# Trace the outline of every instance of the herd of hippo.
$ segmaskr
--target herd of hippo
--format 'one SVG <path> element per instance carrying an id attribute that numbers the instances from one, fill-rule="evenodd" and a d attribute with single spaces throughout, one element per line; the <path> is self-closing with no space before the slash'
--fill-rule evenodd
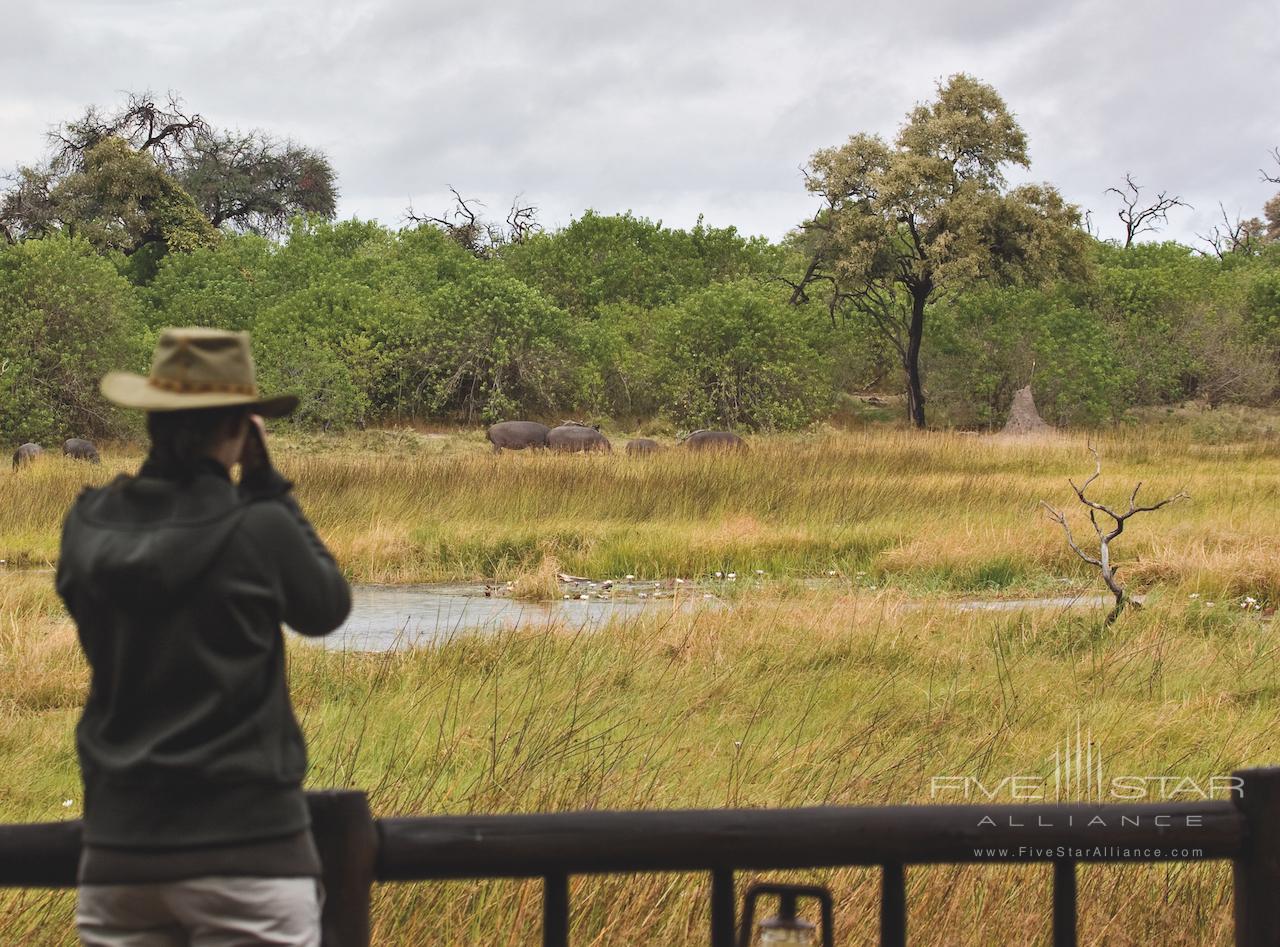
<path id="1" fill-rule="evenodd" d="M 506 450 L 542 449 L 565 452 L 612 451 L 612 445 L 598 428 L 577 422 L 566 422 L 554 428 L 533 421 L 508 421 L 493 425 L 487 431 L 487 437 L 495 452 Z M 698 430 L 681 440 L 681 446 L 688 450 L 744 450 L 748 446 L 739 436 L 728 431 Z M 639 438 L 628 442 L 625 448 L 628 454 L 651 454 L 665 449 L 656 440 Z"/>
<path id="2" fill-rule="evenodd" d="M 553 428 L 533 421 L 506 421 L 494 425 L 487 429 L 487 437 L 495 452 L 506 450 L 545 449 L 562 452 L 612 451 L 612 444 L 596 427 L 576 422 L 566 422 Z M 737 435 L 728 431 L 698 430 L 683 438 L 680 444 L 685 450 L 746 450 L 747 444 Z M 62 454 L 67 457 L 96 464 L 101 462 L 98 451 L 92 442 L 81 438 L 70 438 L 63 443 Z M 14 471 L 46 453 L 41 445 L 28 442 L 18 447 L 11 456 Z M 648 437 L 629 440 L 625 448 L 628 454 L 639 455 L 655 453 L 666 449 L 662 444 Z"/>
<path id="3" fill-rule="evenodd" d="M 101 463 L 98 451 L 93 443 L 81 438 L 71 438 L 64 441 L 62 448 L 62 454 L 67 457 L 78 460 L 82 460 L 95 464 Z M 23 444 L 16 449 L 11 457 L 14 471 L 24 465 L 30 463 L 46 452 L 40 444 L 29 442 Z"/>

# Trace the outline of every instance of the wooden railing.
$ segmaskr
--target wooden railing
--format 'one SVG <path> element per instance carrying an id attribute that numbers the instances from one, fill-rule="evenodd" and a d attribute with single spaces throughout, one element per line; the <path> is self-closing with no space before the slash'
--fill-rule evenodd
<path id="1" fill-rule="evenodd" d="M 912 864 L 1040 861 L 1053 867 L 1052 933 L 1056 947 L 1076 944 L 1076 866 L 1080 863 L 1218 859 L 1233 861 L 1236 945 L 1280 947 L 1280 768 L 1240 771 L 1240 790 L 1231 800 L 1188 803 L 835 807 L 761 810 L 592 811 L 554 814 L 373 818 L 363 793 L 338 791 L 309 793 L 315 835 L 325 869 L 325 947 L 365 947 L 370 943 L 369 900 L 373 883 L 476 878 L 543 878 L 543 945 L 564 947 L 569 941 L 571 875 L 644 872 L 707 872 L 711 880 L 709 941 L 713 947 L 733 947 L 736 937 L 735 872 L 850 866 L 881 866 L 880 944 L 903 945 L 906 939 L 906 870 Z M 80 844 L 79 822 L 0 826 L 0 886 L 64 887 L 73 886 Z"/>

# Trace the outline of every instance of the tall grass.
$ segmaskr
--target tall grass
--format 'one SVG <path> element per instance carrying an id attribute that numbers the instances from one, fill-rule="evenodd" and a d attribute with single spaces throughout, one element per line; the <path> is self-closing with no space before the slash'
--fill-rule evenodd
<path id="1" fill-rule="evenodd" d="M 291 647 L 290 684 L 312 751 L 311 785 L 366 788 L 378 814 L 929 801 L 933 775 L 1050 774 L 1052 748 L 1083 723 L 1117 771 L 1201 777 L 1279 758 L 1277 652 L 1270 623 L 1232 604 L 1239 595 L 1280 602 L 1280 450 L 1275 439 L 1205 438 L 1188 428 L 1098 437 L 1104 464 L 1103 494 L 1121 498 L 1140 478 L 1154 497 L 1186 487 L 1193 501 L 1134 521 L 1119 546 L 1130 583 L 1153 594 L 1105 634 L 1099 616 L 1080 611 L 958 612 L 917 592 L 1042 591 L 1090 581 L 1036 508 L 1040 498 L 1071 505 L 1065 478 L 1091 469 L 1083 436 L 1025 443 L 962 435 L 869 431 L 758 439 L 747 456 L 490 456 L 479 437 L 368 433 L 340 438 L 276 438 L 275 453 L 317 525 L 353 579 L 386 582 L 479 578 L 512 579 L 518 596 L 548 596 L 558 569 L 590 576 L 691 577 L 716 571 L 768 574 L 719 611 L 650 613 L 586 636 L 558 626 L 382 655 L 329 652 L 301 642 Z M 0 577 L 0 821 L 56 819 L 79 814 L 80 794 L 71 733 L 85 687 L 85 670 L 46 573 L 8 569 Z M 1225 865 L 1176 865 L 1081 869 L 1082 943 L 1227 944 L 1231 894 Z M 1034 865 L 918 868 L 908 874 L 913 944 L 1045 942 L 1049 873 Z M 374 904 L 378 944 L 535 943 L 540 901 L 536 884 L 479 882 L 380 887 Z M 574 943 L 612 945 L 705 943 L 706 879 L 692 875 L 576 880 Z M 0 479 L 0 556 L 11 566 L 50 566 L 56 557 L 59 520 L 81 486 L 137 467 L 137 449 L 108 447 L 102 469 L 53 459 Z M 14 891 L 0 898 L 0 942 L 71 944 L 71 895 Z M 837 891 L 839 943 L 871 943 L 877 892 L 872 871 L 819 872 Z M 832 572 L 839 576 L 818 589 L 797 577 Z"/>
<path id="2" fill-rule="evenodd" d="M 312 751 L 311 785 L 364 787 L 378 814 L 549 811 L 575 809 L 929 802 L 932 776 L 965 773 L 992 783 L 1007 773 L 1051 773 L 1053 748 L 1081 725 L 1093 730 L 1111 771 L 1203 777 L 1276 760 L 1277 653 L 1269 625 L 1252 613 L 1194 602 L 1157 601 L 1100 635 L 1098 616 L 1046 609 L 1008 614 L 963 613 L 911 603 L 896 594 L 843 594 L 827 590 L 800 599 L 745 595 L 732 609 L 646 616 L 586 636 L 563 628 L 456 640 L 427 650 L 375 655 L 329 652 L 301 642 L 291 649 L 291 688 Z M 84 674 L 57 620 L 44 616 L 22 638 L 0 639 L 0 661 L 21 671 L 0 677 L 0 759 L 7 774 L 0 819 L 46 819 L 78 814 L 80 801 L 70 737 Z M 1081 942 L 1095 944 L 1229 943 L 1229 872 L 1224 865 L 1175 865 L 1081 869 Z M 1034 866 L 912 868 L 908 886 L 914 944 L 1042 943 L 1047 937 L 1048 869 Z M 375 942 L 390 944 L 523 944 L 537 942 L 538 887 L 513 881 L 383 886 L 375 898 Z M 695 875 L 576 880 L 574 943 L 600 945 L 705 943 L 706 879 Z M 69 944 L 70 896 L 26 891 L 0 900 L 0 926 L 8 943 Z M 835 886 L 841 944 L 872 942 L 877 878 L 868 870 L 815 873 Z M 50 696 L 34 703 L 25 697 L 35 689 Z"/>
<path id="3" fill-rule="evenodd" d="M 760 438 L 748 455 L 702 455 L 673 451 L 653 457 L 509 454 L 493 457 L 475 435 L 411 439 L 359 437 L 281 444 L 276 453 L 310 514 L 354 580 L 391 583 L 488 578 L 511 580 L 554 558 L 566 571 L 595 576 L 686 577 L 715 572 L 762 570 L 775 577 L 838 572 L 868 585 L 890 585 L 914 591 L 1041 591 L 1091 579 L 1038 509 L 1041 498 L 1069 508 L 1074 502 L 1065 478 L 1090 472 L 1084 436 L 1022 443 L 968 435 L 868 431 Z M 1204 444 L 1185 429 L 1097 437 L 1104 462 L 1103 494 L 1118 500 L 1140 479 L 1151 497 L 1187 488 L 1193 502 L 1135 519 L 1117 548 L 1132 561 L 1123 573 L 1141 589 L 1160 581 L 1220 596 L 1249 594 L 1272 602 L 1280 597 L 1280 509 L 1273 500 L 1280 482 L 1276 440 Z M 59 519 L 81 485 L 136 466 L 137 455 L 116 451 L 102 470 L 56 460 L 0 479 L 0 560 L 46 565 L 55 559 Z"/>

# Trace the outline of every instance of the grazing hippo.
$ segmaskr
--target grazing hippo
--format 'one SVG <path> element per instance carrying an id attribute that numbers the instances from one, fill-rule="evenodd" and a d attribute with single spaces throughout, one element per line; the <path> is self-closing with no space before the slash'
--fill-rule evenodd
<path id="1" fill-rule="evenodd" d="M 731 432 L 725 431 L 699 430 L 692 433 L 684 439 L 683 444 L 688 450 L 747 450 L 747 445 L 743 439 Z"/>
<path id="2" fill-rule="evenodd" d="M 645 438 L 637 438 L 628 442 L 626 446 L 626 452 L 630 455 L 646 455 L 656 453 L 664 450 L 663 446 L 653 439 Z"/>
<path id="3" fill-rule="evenodd" d="M 512 450 L 522 450 L 528 448 L 547 448 L 549 428 L 545 425 L 536 422 L 524 421 L 506 421 L 493 425 L 487 429 L 486 436 L 493 446 L 494 451 L 500 453 L 503 449 Z"/>
<path id="4" fill-rule="evenodd" d="M 31 442 L 23 444 L 16 449 L 12 456 L 12 464 L 15 471 L 21 466 L 31 463 L 44 452 L 42 447 L 38 444 Z"/>
<path id="5" fill-rule="evenodd" d="M 547 434 L 547 446 L 554 451 L 567 452 L 612 451 L 611 443 L 601 434 L 597 428 L 575 423 L 558 425 Z"/>
<path id="6" fill-rule="evenodd" d="M 100 464 L 99 454 L 96 448 L 90 441 L 80 438 L 70 438 L 63 443 L 63 455 L 76 460 L 84 460 L 94 464 Z"/>

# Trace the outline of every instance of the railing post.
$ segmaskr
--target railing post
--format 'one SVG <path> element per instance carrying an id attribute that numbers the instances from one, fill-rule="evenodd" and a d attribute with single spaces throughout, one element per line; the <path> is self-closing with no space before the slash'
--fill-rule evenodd
<path id="1" fill-rule="evenodd" d="M 710 939 L 711 947 L 734 947 L 737 933 L 736 925 L 735 881 L 733 869 L 717 869 L 712 872 L 711 879 L 710 915 L 711 935 Z"/>
<path id="2" fill-rule="evenodd" d="M 1052 923 L 1054 947 L 1077 947 L 1077 889 L 1076 862 L 1064 859 L 1053 861 L 1053 908 Z"/>
<path id="3" fill-rule="evenodd" d="M 569 942 L 570 908 L 569 877 L 565 874 L 550 874 L 544 877 L 543 886 L 543 935 L 542 940 L 544 947 L 567 947 Z"/>
<path id="4" fill-rule="evenodd" d="M 370 899 L 378 847 L 378 833 L 364 792 L 335 790 L 308 793 L 307 798 L 312 818 L 312 831 L 322 862 L 322 879 L 325 897 L 322 919 L 322 947 L 370 947 Z"/>
<path id="5" fill-rule="evenodd" d="M 1244 850 L 1233 866 L 1235 929 L 1236 947 L 1274 947 L 1280 944 L 1280 767 L 1239 770 L 1234 775 L 1240 779 L 1233 800 L 1246 819 Z"/>
<path id="6" fill-rule="evenodd" d="M 889 863 L 882 866 L 880 922 L 880 947 L 905 947 L 906 939 L 905 869 L 901 863 Z"/>

